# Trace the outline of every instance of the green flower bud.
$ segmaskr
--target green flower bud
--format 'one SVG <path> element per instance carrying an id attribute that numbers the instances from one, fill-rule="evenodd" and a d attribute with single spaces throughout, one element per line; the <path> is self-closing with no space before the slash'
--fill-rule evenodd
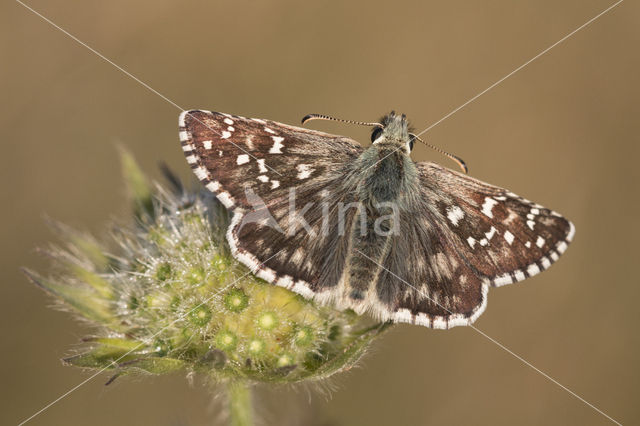
<path id="1" fill-rule="evenodd" d="M 210 309 L 207 305 L 201 304 L 193 307 L 189 312 L 189 318 L 192 324 L 199 326 L 206 326 L 212 318 L 212 313 Z"/>
<path id="2" fill-rule="evenodd" d="M 306 325 L 304 325 L 297 328 L 294 335 L 294 341 L 296 345 L 301 346 L 305 346 L 310 345 L 313 341 L 314 337 L 313 332 L 313 327 Z"/>
<path id="3" fill-rule="evenodd" d="M 257 323 L 258 327 L 264 330 L 271 330 L 275 328 L 278 324 L 278 317 L 274 312 L 268 311 L 260 314 L 257 319 Z"/>
<path id="4" fill-rule="evenodd" d="M 217 333 L 215 340 L 216 347 L 224 351 L 231 351 L 236 348 L 238 341 L 237 336 L 231 332 L 227 330 L 222 330 Z"/>
<path id="5" fill-rule="evenodd" d="M 224 305 L 229 311 L 238 313 L 243 311 L 247 307 L 249 303 L 249 299 L 245 292 L 238 288 L 233 288 L 226 293 L 224 297 Z"/>
<path id="6" fill-rule="evenodd" d="M 258 338 L 253 338 L 248 341 L 247 349 L 250 355 L 260 355 L 264 353 L 266 346 L 265 342 L 262 340 Z"/>
<path id="7" fill-rule="evenodd" d="M 294 363 L 294 359 L 291 355 L 287 354 L 283 354 L 278 357 L 277 362 L 277 366 L 280 367 L 285 367 L 290 366 Z"/>

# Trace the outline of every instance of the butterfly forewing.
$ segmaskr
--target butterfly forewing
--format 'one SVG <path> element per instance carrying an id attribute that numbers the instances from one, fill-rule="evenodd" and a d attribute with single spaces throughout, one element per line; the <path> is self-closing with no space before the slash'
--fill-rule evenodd
<path id="1" fill-rule="evenodd" d="M 408 210 L 413 211 L 412 218 L 404 220 L 402 238 L 398 238 L 385 265 L 387 272 L 378 283 L 379 293 L 398 294 L 397 300 L 383 296 L 394 313 L 392 318 L 397 321 L 416 323 L 436 328 L 448 328 L 452 326 L 470 324 L 484 311 L 489 286 L 497 286 L 516 282 L 536 274 L 549 267 L 566 248 L 573 236 L 574 229 L 571 223 L 556 213 L 505 190 L 431 163 L 417 163 L 422 194 Z M 409 250 L 402 245 L 414 246 L 415 250 Z M 409 259 L 402 259 L 404 253 L 409 253 Z M 390 292 L 386 287 L 390 285 L 395 289 Z"/>
<path id="2" fill-rule="evenodd" d="M 472 178 L 431 163 L 419 163 L 420 176 L 426 196 L 430 195 L 436 199 L 437 223 L 442 223 L 446 229 L 456 236 L 451 240 L 481 276 L 489 278 L 492 285 L 497 286 L 523 280 L 549 267 L 566 249 L 573 236 L 574 230 L 573 224 L 557 213 L 500 188 L 484 183 Z"/>
<path id="3" fill-rule="evenodd" d="M 339 279 L 343 267 L 347 241 L 339 236 L 337 210 L 328 206 L 341 202 L 348 203 L 353 201 L 353 195 L 343 183 L 345 176 L 351 173 L 353 161 L 363 150 L 359 144 L 350 139 L 261 119 L 252 119 L 208 111 L 195 110 L 184 112 L 180 118 L 182 146 L 187 160 L 202 183 L 216 195 L 234 214 L 227 238 L 235 256 L 266 280 L 291 289 L 308 297 L 327 289 Z M 343 222 L 350 226 L 352 213 L 348 211 Z M 296 221 L 295 213 L 304 210 L 303 221 Z"/>
<path id="4" fill-rule="evenodd" d="M 198 178 L 229 208 L 241 207 L 248 208 L 253 207 L 246 200 L 245 192 L 248 187 L 269 205 L 271 201 L 288 196 L 289 189 L 308 182 L 314 182 L 320 185 L 350 159 L 362 151 L 362 147 L 350 139 L 260 119 L 252 119 L 221 113 L 200 110 L 184 111 L 180 117 L 180 136 L 186 158 Z"/>

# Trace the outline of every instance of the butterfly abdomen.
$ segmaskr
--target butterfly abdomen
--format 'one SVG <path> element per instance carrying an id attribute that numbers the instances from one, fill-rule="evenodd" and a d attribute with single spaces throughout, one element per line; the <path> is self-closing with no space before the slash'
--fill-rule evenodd
<path id="1" fill-rule="evenodd" d="M 345 271 L 344 297 L 351 299 L 352 303 L 356 304 L 356 312 L 362 312 L 368 308 L 367 303 L 375 299 L 375 294 L 369 294 L 375 291 L 377 281 L 380 274 L 380 268 L 375 266 L 370 259 L 374 259 L 377 263 L 381 263 L 388 254 L 392 235 L 396 230 L 397 224 L 393 206 L 383 203 L 377 203 L 368 206 L 362 202 L 357 208 L 351 229 L 349 256 Z"/>
<path id="2" fill-rule="evenodd" d="M 376 264 L 383 264 L 389 253 L 393 237 L 399 231 L 399 208 L 404 202 L 407 187 L 414 185 L 417 180 L 416 173 L 411 171 L 416 169 L 408 155 L 395 149 L 393 144 L 386 145 L 378 144 L 371 147 L 361 155 L 359 160 L 363 163 L 371 162 L 372 166 L 366 169 L 359 190 L 359 202 L 351 227 L 349 256 L 344 276 L 343 297 L 349 298 L 356 307 L 356 312 L 366 310 L 373 300 L 377 300 L 375 291 L 381 270 Z"/>

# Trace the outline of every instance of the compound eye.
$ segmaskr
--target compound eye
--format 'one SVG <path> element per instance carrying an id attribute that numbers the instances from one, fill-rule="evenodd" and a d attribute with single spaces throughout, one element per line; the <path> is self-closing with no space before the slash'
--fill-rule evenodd
<path id="1" fill-rule="evenodd" d="M 383 128 L 381 127 L 376 127 L 373 131 L 371 135 L 371 141 L 372 143 L 377 139 L 379 138 L 383 130 Z"/>
<path id="2" fill-rule="evenodd" d="M 413 137 L 411 137 L 409 141 L 409 151 L 412 151 L 413 150 L 415 138 Z"/>

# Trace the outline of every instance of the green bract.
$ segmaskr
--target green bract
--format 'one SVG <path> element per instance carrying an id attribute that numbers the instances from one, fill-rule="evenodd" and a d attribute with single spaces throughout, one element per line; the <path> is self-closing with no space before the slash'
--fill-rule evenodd
<path id="1" fill-rule="evenodd" d="M 117 249 L 113 253 L 95 240 L 60 225 L 58 229 L 67 242 L 66 248 L 49 249 L 59 272 L 48 278 L 26 271 L 33 281 L 52 294 L 66 306 L 98 327 L 97 336 L 85 339 L 90 348 L 64 360 L 74 366 L 111 370 L 118 375 L 137 371 L 158 374 L 180 371 L 204 373 L 220 381 L 239 380 L 250 382 L 293 382 L 322 379 L 352 366 L 370 343 L 386 326 L 372 325 L 357 315 L 319 306 L 289 291 L 269 284 L 251 275 L 249 270 L 231 257 L 223 235 L 228 222 L 228 213 L 214 197 L 203 191 L 188 193 L 178 188 L 171 191 L 157 185 L 153 191 L 130 156 L 123 152 L 124 171 L 135 205 L 136 225 L 118 228 L 114 234 Z"/>

